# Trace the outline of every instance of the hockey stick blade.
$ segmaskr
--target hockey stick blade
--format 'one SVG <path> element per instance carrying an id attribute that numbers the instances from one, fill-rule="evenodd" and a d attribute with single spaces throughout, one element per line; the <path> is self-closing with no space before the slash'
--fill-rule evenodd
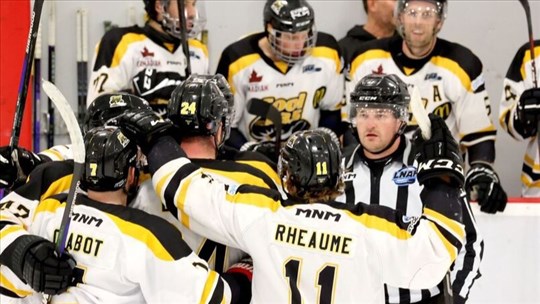
<path id="1" fill-rule="evenodd" d="M 253 98 L 248 101 L 247 108 L 248 112 L 254 115 L 262 117 L 260 118 L 268 119 L 273 122 L 276 135 L 276 138 L 280 138 L 281 136 L 282 127 L 281 114 L 272 104 L 256 98 Z"/>
<path id="2" fill-rule="evenodd" d="M 421 131 L 423 139 L 427 139 L 431 138 L 431 123 L 427 112 L 422 103 L 419 91 L 417 87 L 418 86 L 414 86 L 411 96 L 410 104 L 412 113 L 416 120 Z"/>
<path id="3" fill-rule="evenodd" d="M 69 227 L 72 208 L 78 191 L 79 181 L 82 175 L 84 168 L 85 152 L 84 141 L 81 130 L 78 124 L 77 119 L 72 109 L 67 100 L 54 84 L 46 80 L 42 80 L 43 84 L 42 84 L 45 94 L 49 97 L 56 107 L 59 113 L 66 125 L 72 145 L 74 160 L 74 171 L 63 216 L 60 227 L 60 232 L 57 241 L 57 250 L 60 255 L 65 251 L 65 244 Z"/>
<path id="4" fill-rule="evenodd" d="M 273 122 L 274 126 L 275 134 L 275 149 L 278 157 L 280 152 L 281 144 L 282 121 L 281 114 L 272 104 L 264 101 L 263 99 L 253 98 L 248 101 L 247 105 L 247 109 L 249 113 L 254 115 L 259 116 L 264 119 L 268 119 Z"/>

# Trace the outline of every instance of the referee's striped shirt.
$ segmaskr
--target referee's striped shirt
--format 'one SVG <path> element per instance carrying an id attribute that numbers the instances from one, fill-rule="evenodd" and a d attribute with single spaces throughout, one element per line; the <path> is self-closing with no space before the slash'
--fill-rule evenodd
<path id="1" fill-rule="evenodd" d="M 389 157 L 379 160 L 370 160 L 366 158 L 360 145 L 347 148 L 344 153 L 346 168 L 345 179 L 345 193 L 336 200 L 348 204 L 362 203 L 383 205 L 406 212 L 409 216 L 422 214 L 422 203 L 420 199 L 420 193 L 423 187 L 418 184 L 410 142 L 402 136 L 398 150 Z M 463 217 L 466 233 L 466 244 L 461 250 L 451 270 L 451 275 L 454 303 L 464 303 L 475 280 L 481 276 L 479 267 L 483 254 L 484 245 L 482 237 L 477 233 L 477 227 L 472 212 L 468 203 L 463 203 Z M 411 290 L 385 286 L 385 297 L 386 303 L 430 303 L 429 299 L 438 295 L 442 292 L 442 283 L 429 289 L 421 290 Z"/>

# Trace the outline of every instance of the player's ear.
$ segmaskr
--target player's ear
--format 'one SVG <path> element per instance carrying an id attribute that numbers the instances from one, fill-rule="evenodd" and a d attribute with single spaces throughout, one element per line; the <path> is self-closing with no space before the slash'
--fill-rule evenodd
<path id="1" fill-rule="evenodd" d="M 441 30 L 444 23 L 444 20 L 440 18 L 436 25 L 435 29 L 435 33 L 438 34 Z"/>

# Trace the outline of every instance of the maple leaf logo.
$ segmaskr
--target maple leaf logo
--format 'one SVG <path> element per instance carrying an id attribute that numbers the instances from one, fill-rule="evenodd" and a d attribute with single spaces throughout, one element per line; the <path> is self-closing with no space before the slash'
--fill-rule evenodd
<path id="1" fill-rule="evenodd" d="M 254 69 L 250 75 L 249 81 L 250 83 L 257 82 L 258 82 L 262 81 L 263 76 L 259 76 L 255 70 Z"/>
<path id="2" fill-rule="evenodd" d="M 382 75 L 384 74 L 382 64 L 381 65 L 380 64 L 376 70 L 372 70 L 372 73 L 378 75 Z"/>
<path id="3" fill-rule="evenodd" d="M 142 56 L 145 57 L 154 57 L 154 52 L 148 52 L 150 51 L 146 48 L 148 47 L 144 47 L 142 52 L 141 53 Z"/>

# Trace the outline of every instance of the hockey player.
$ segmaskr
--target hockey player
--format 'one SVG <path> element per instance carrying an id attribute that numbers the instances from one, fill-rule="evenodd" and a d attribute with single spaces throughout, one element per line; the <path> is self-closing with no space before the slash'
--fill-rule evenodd
<path id="1" fill-rule="evenodd" d="M 69 160 L 73 159 L 71 145 L 57 145 L 36 154 L 21 147 L 17 147 L 17 160 L 12 159 L 9 146 L 0 147 L 0 188 L 16 188 L 24 183 L 32 170 L 40 164 L 45 162 Z M 83 133 L 95 127 L 102 126 L 111 119 L 121 114 L 128 109 L 149 109 L 149 105 L 144 99 L 125 93 L 107 93 L 99 96 L 90 104 L 85 115 L 84 122 L 82 128 Z M 66 185 L 68 187 L 69 181 Z"/>
<path id="2" fill-rule="evenodd" d="M 230 124 L 227 108 L 227 102 L 215 83 L 215 76 L 203 75 L 192 75 L 174 91 L 168 107 L 168 118 L 172 121 L 176 140 L 192 161 L 203 168 L 204 173 L 219 181 L 232 185 L 248 184 L 275 191 L 281 190 L 281 183 L 279 178 L 268 160 L 258 153 L 248 151 L 236 153 L 232 159 L 216 159 L 218 148 L 222 145 Z M 133 207 L 140 209 L 167 219 L 181 231 L 186 242 L 200 257 L 208 261 L 210 267 L 220 273 L 227 271 L 227 280 L 231 279 L 232 274 L 250 263 L 246 253 L 240 250 L 205 238 L 189 230 L 189 223 L 177 211 L 176 206 L 163 206 L 157 196 L 150 180 L 142 184 L 139 192 L 133 203 Z M 242 290 L 242 302 L 248 302 L 251 296 L 250 273 L 248 268 L 247 275 L 240 273 L 233 278 L 240 281 L 239 285 Z"/>
<path id="3" fill-rule="evenodd" d="M 335 200 L 351 205 L 361 202 L 377 205 L 382 205 L 401 211 L 409 216 L 419 216 L 422 212 L 421 192 L 423 188 L 419 183 L 418 165 L 414 163 L 415 147 L 403 134 L 408 120 L 409 95 L 407 85 L 395 75 L 383 75 L 371 74 L 361 79 L 351 94 L 351 120 L 360 143 L 355 147 L 348 147 L 344 153 L 346 169 L 344 194 Z M 475 280 L 480 277 L 479 266 L 483 251 L 483 240 L 476 230 L 476 224 L 468 202 L 463 198 L 461 205 L 466 234 L 465 244 L 458 256 L 452 269 L 452 287 L 454 303 L 464 303 Z M 438 298 L 442 297 L 442 284 L 423 290 L 410 290 L 386 286 L 385 297 L 386 303 L 436 303 Z M 448 142 L 456 146 L 446 148 L 448 153 L 459 151 L 451 134 L 448 132 L 443 134 Z M 433 117 L 433 123 L 445 124 L 442 119 Z M 441 162 L 452 155 L 446 155 Z M 464 181 L 455 181 L 456 184 Z"/>
<path id="4" fill-rule="evenodd" d="M 504 82 L 504 88 L 501 101 L 500 115 L 499 118 L 501 127 L 509 133 L 514 138 L 518 140 L 527 140 L 528 143 L 521 174 L 522 188 L 522 196 L 527 197 L 540 197 L 540 164 L 538 138 L 538 124 L 540 121 L 540 89 L 533 84 L 533 79 L 532 61 L 530 52 L 529 43 L 525 43 L 517 52 L 507 72 Z M 540 79 L 540 40 L 535 40 L 535 58 L 537 79 Z"/>
<path id="5" fill-rule="evenodd" d="M 230 290 L 217 273 L 209 269 L 205 261 L 196 256 L 183 240 L 179 231 L 162 219 L 128 207 L 130 194 L 138 187 L 137 146 L 123 135 L 119 129 L 112 127 L 100 127 L 90 130 L 85 137 L 86 157 L 82 183 L 88 194 L 78 194 L 73 210 L 66 246 L 77 262 L 77 268 L 68 291 L 54 298 L 52 302 L 121 303 L 146 302 L 155 303 L 173 300 L 183 303 L 222 303 L 230 300 Z M 13 272 L 7 272 L 8 279 L 39 278 L 40 266 L 47 270 L 47 261 L 56 257 L 52 241 L 57 238 L 67 195 L 62 195 L 49 198 L 33 206 L 21 205 L 30 210 L 30 216 L 24 217 L 4 211 L 20 209 L 16 201 L 2 211 L 2 263 Z M 22 281 L 13 286 L 23 286 Z"/>
<path id="6" fill-rule="evenodd" d="M 273 123 L 266 119 L 250 114 L 247 109 L 247 102 L 253 98 L 261 99 L 274 105 L 281 114 L 283 127 L 282 138 L 287 139 L 294 131 L 310 129 L 323 126 L 339 132 L 342 120 L 340 110 L 342 106 L 343 78 L 340 52 L 335 38 L 325 33 L 317 32 L 315 28 L 314 9 L 304 0 L 283 1 L 279 0 L 268 0 L 264 7 L 264 32 L 250 35 L 230 45 L 223 51 L 216 72 L 226 76 L 234 93 L 236 114 L 233 121 L 231 137 L 227 144 L 238 149 L 247 141 L 275 141 L 275 132 Z"/>
<path id="7" fill-rule="evenodd" d="M 495 140 L 496 130 L 490 119 L 490 105 L 485 85 L 481 62 L 470 50 L 460 45 L 436 37 L 446 19 L 447 0 L 399 0 L 396 7 L 396 16 L 397 28 L 400 36 L 372 41 L 362 45 L 354 52 L 350 72 L 350 77 L 353 85 L 365 76 L 372 73 L 397 75 L 410 86 L 416 86 L 419 90 L 426 110 L 443 118 L 468 159 L 469 169 L 466 176 L 465 188 L 468 197 L 478 201 L 482 211 L 492 213 L 503 211 L 508 198 L 493 167 L 495 156 Z M 409 127 L 414 128 L 416 122 L 412 120 Z"/>
<path id="8" fill-rule="evenodd" d="M 143 0 L 148 17 L 148 21 L 142 29 L 137 26 L 112 29 L 105 34 L 98 45 L 94 58 L 88 93 L 88 104 L 103 92 L 111 92 L 128 91 L 142 97 L 150 103 L 154 110 L 161 114 L 165 113 L 167 103 L 175 87 L 183 80 L 187 78 L 186 67 L 187 60 L 182 49 L 180 32 L 178 8 L 176 0 Z M 192 74 L 207 74 L 209 64 L 207 47 L 195 39 L 188 39 Z M 197 16 L 196 1 L 190 0 L 185 0 L 185 12 L 188 32 L 192 36 L 197 35 L 192 30 L 196 28 Z"/>
<path id="9" fill-rule="evenodd" d="M 455 170 L 461 161 L 452 138 L 444 135 L 448 130 L 444 124 L 437 124 L 431 139 L 426 141 L 417 138 L 420 183 L 425 186 L 421 196 L 425 206 L 422 217 L 407 217 L 387 207 L 358 204 L 349 208 L 344 204 L 332 202 L 342 187 L 342 170 L 339 144 L 326 133 L 315 130 L 302 131 L 291 136 L 282 150 L 279 165 L 279 172 L 290 199 L 282 200 L 277 192 L 246 185 L 225 185 L 204 174 L 196 164 L 190 162 L 172 137 L 166 135 L 170 130 L 170 122 L 163 121 L 151 111 L 129 113 L 121 118 L 121 127 L 129 138 L 135 139 L 147 155 L 155 189 L 162 200 L 168 207 L 175 206 L 190 229 L 229 245 L 241 248 L 251 255 L 254 263 L 253 284 L 253 302 L 299 302 L 313 303 L 384 302 L 383 282 L 396 286 L 418 288 L 436 285 L 441 279 L 460 249 L 465 233 L 461 224 L 462 212 L 459 184 L 446 183 L 444 179 L 464 181 L 462 170 Z M 450 156 L 446 167 L 429 167 L 431 162 Z M 441 145 L 449 149 L 432 149 Z M 441 197 L 440 190 L 447 194 Z"/>

